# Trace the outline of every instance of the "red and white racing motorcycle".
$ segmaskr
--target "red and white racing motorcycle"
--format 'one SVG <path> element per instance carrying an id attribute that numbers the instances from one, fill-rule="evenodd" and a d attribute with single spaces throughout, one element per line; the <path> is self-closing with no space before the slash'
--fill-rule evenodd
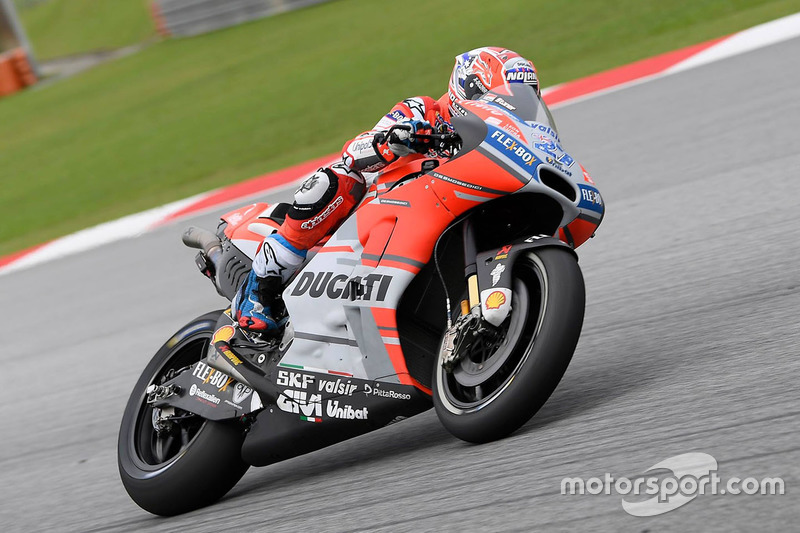
<path id="1" fill-rule="evenodd" d="M 568 366 L 580 334 L 584 312 L 584 285 L 574 249 L 593 235 L 604 214 L 602 198 L 586 171 L 562 148 L 550 112 L 532 88 L 515 83 L 505 92 L 495 91 L 463 104 L 464 116 L 452 119 L 455 133 L 430 135 L 429 141 L 456 154 L 449 158 L 422 156 L 408 164 L 388 168 L 376 178 L 363 201 L 328 240 L 309 253 L 308 260 L 283 293 L 287 321 L 278 337 L 262 338 L 240 331 L 226 310 L 210 312 L 190 322 L 167 341 L 150 362 L 132 392 L 122 420 L 118 446 L 119 469 L 126 491 L 144 510 L 170 516 L 210 504 L 230 490 L 250 465 L 261 466 L 304 454 L 433 408 L 451 434 L 473 443 L 505 437 L 530 419 L 550 396 Z M 191 227 L 183 237 L 187 244 L 201 249 L 195 261 L 221 294 L 230 299 L 248 272 L 259 242 L 280 226 L 288 205 L 253 204 L 224 215 L 216 233 Z"/>

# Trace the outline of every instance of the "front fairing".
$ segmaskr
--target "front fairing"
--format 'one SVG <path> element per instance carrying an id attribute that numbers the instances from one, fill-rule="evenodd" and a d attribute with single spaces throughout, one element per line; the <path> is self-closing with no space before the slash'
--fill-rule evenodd
<path id="1" fill-rule="evenodd" d="M 591 236 L 604 216 L 604 205 L 600 193 L 589 174 L 562 146 L 555 123 L 545 103 L 531 87 L 516 83 L 510 87 L 487 93 L 477 100 L 462 103 L 463 116 L 453 118 L 453 125 L 464 141 L 461 152 L 450 162 L 437 169 L 438 173 L 451 178 L 457 176 L 472 186 L 487 189 L 499 189 L 508 193 L 537 193 L 546 195 L 558 202 L 563 212 L 559 227 L 564 228 L 558 236 L 575 248 Z M 434 182 L 433 186 L 441 196 L 447 196 L 445 191 L 450 185 Z M 474 153 L 481 155 L 492 164 L 487 166 Z"/>

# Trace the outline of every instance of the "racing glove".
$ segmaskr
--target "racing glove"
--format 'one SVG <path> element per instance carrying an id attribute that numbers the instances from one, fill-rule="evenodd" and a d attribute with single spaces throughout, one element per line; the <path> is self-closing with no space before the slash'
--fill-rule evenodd
<path id="1" fill-rule="evenodd" d="M 423 153 L 427 152 L 431 145 L 429 139 L 419 140 L 413 137 L 418 134 L 427 135 L 432 134 L 432 128 L 430 122 L 411 119 L 401 119 L 389 130 L 387 141 L 388 146 L 392 153 L 399 157 L 403 157 L 413 153 Z"/>

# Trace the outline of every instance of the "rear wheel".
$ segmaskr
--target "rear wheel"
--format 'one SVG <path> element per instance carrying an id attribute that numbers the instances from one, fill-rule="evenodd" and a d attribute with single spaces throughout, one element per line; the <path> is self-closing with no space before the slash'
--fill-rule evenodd
<path id="1" fill-rule="evenodd" d="M 233 487 L 244 474 L 249 466 L 241 460 L 241 447 L 244 437 L 243 427 L 235 423 L 209 421 L 190 413 L 177 410 L 167 423 L 160 419 L 158 409 L 147 404 L 145 391 L 150 384 L 159 385 L 203 357 L 207 350 L 221 311 L 217 311 L 202 316 L 186 325 L 162 347 L 148 365 L 136 385 L 128 401 L 123 417 L 118 440 L 118 464 L 122 482 L 131 498 L 142 508 L 154 514 L 168 516 L 182 513 L 208 505 L 219 499 Z"/>
<path id="2" fill-rule="evenodd" d="M 555 389 L 569 364 L 579 337 L 584 316 L 585 296 L 583 277 L 574 255 L 566 250 L 554 247 L 535 249 L 518 258 L 513 267 L 512 308 L 510 315 L 493 335 L 486 335 L 477 340 L 456 364 L 452 372 L 445 371 L 440 362 L 435 365 L 433 380 L 433 396 L 435 409 L 443 425 L 454 435 L 466 441 L 481 443 L 504 437 L 520 427 L 538 411 Z"/>

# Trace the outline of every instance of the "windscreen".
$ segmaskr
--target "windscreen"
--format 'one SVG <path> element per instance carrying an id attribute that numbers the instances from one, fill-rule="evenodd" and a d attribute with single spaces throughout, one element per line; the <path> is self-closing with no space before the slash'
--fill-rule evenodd
<path id="1" fill-rule="evenodd" d="M 557 132 L 555 123 L 545 103 L 530 85 L 519 83 L 512 83 L 496 91 L 491 91 L 483 95 L 479 100 L 494 103 L 504 108 L 526 122 L 535 122 L 547 125 Z"/>

